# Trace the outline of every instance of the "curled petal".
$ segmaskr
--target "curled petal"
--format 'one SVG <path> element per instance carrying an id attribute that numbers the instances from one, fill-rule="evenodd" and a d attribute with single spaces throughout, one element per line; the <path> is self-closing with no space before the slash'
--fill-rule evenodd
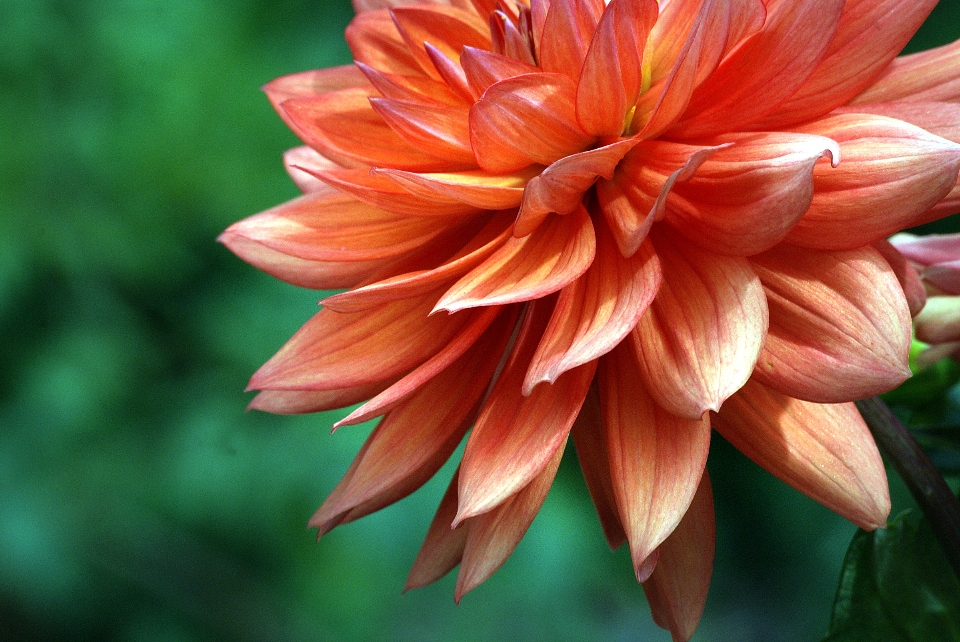
<path id="1" fill-rule="evenodd" d="M 597 194 L 601 210 L 622 254 L 628 257 L 633 255 L 647 236 L 654 222 L 665 218 L 667 197 L 676 182 L 689 179 L 703 162 L 720 147 L 705 147 L 658 141 L 642 141 L 624 157 L 611 180 L 600 180 L 597 184 Z"/>
<path id="2" fill-rule="evenodd" d="M 385 169 L 375 171 L 375 173 L 388 177 L 409 193 L 421 198 L 444 201 L 449 199 L 477 208 L 492 210 L 505 210 L 519 206 L 522 200 L 525 185 L 542 169 L 538 165 L 510 174 L 493 175 L 481 170 L 455 173 L 433 174 L 425 174 Z"/>
<path id="3" fill-rule="evenodd" d="M 780 479 L 866 530 L 884 526 L 890 510 L 890 501 L 885 470 L 875 443 L 853 403 L 835 404 L 818 404 L 787 397 L 752 380 L 728 400 L 715 419 L 714 427 L 741 452 Z"/>
<path id="4" fill-rule="evenodd" d="M 960 101 L 960 40 L 947 45 L 894 59 L 877 81 L 852 101 L 852 104 L 879 103 L 898 101 Z"/>
<path id="5" fill-rule="evenodd" d="M 788 99 L 814 70 L 825 55 L 836 31 L 844 0 L 821 0 L 815 3 L 804 0 L 772 0 L 767 3 L 767 16 L 763 28 L 742 42 L 694 92 L 683 119 L 670 130 L 671 134 L 683 138 L 709 136 L 739 129 L 769 113 Z"/>
<path id="6" fill-rule="evenodd" d="M 695 420 L 685 419 L 666 411 L 653 401 L 642 382 L 635 356 L 627 345 L 623 345 L 602 359 L 598 371 L 602 411 L 614 491 L 621 521 L 629 543 L 638 581 L 645 582 L 653 568 L 648 559 L 677 526 L 693 498 L 705 468 L 710 438 L 710 425 L 706 416 Z"/>
<path id="7" fill-rule="evenodd" d="M 890 118 L 865 114 L 841 114 L 827 117 L 804 126 L 804 131 L 830 137 L 839 143 L 843 161 L 835 168 L 819 165 L 814 170 L 815 193 L 810 209 L 785 239 L 789 243 L 817 249 L 850 249 L 874 242 L 904 228 L 921 223 L 926 211 L 948 194 L 955 184 L 960 167 L 960 145 L 936 136 L 908 123 Z"/>
<path id="8" fill-rule="evenodd" d="M 522 203 L 515 227 L 515 235 L 519 237 L 529 234 L 551 213 L 568 214 L 577 209 L 583 201 L 583 195 L 600 177 L 611 179 L 620 160 L 640 141 L 635 139 L 620 141 L 591 150 L 567 156 L 555 162 L 529 181 L 524 191 Z"/>
<path id="9" fill-rule="evenodd" d="M 625 129 L 625 118 L 641 92 L 642 57 L 648 35 L 657 18 L 658 6 L 656 0 L 612 0 L 603 12 L 584 59 L 577 90 L 577 119 L 584 131 L 594 136 L 619 136 Z"/>
<path id="10" fill-rule="evenodd" d="M 540 471 L 527 485 L 494 509 L 470 520 L 454 597 L 457 602 L 468 592 L 484 581 L 500 567 L 513 551 L 529 527 L 544 501 L 558 469 L 564 449 L 562 443 Z"/>
<path id="11" fill-rule="evenodd" d="M 586 396 L 596 368 L 596 362 L 591 362 L 569 372 L 551 385 L 537 386 L 529 396 L 522 396 L 521 387 L 528 365 L 548 320 L 552 307 L 549 302 L 541 300 L 530 304 L 513 351 L 483 408 L 467 443 L 461 466 L 458 516 L 454 523 L 490 511 L 531 482 L 544 468 L 563 445 Z"/>
<path id="12" fill-rule="evenodd" d="M 808 209 L 814 193 L 813 169 L 818 160 L 826 156 L 836 163 L 840 161 L 840 149 L 835 141 L 819 136 L 775 132 L 760 134 L 733 134 L 719 137 L 716 142 L 735 143 L 711 154 L 689 180 L 675 184 L 668 199 L 666 222 L 699 245 L 719 253 L 746 256 L 765 251 L 781 241 Z"/>
<path id="13" fill-rule="evenodd" d="M 708 410 L 718 410 L 725 400 L 745 383 L 752 372 L 767 332 L 768 310 L 762 286 L 746 259 L 713 254 L 706 251 L 679 251 L 673 238 L 659 234 L 652 239 L 661 264 L 663 278 L 658 294 L 632 334 L 642 380 L 650 394 L 662 408 L 680 417 L 697 420 Z"/>
<path id="14" fill-rule="evenodd" d="M 655 569 L 647 582 L 643 586 L 654 620 L 659 626 L 670 631 L 675 642 L 686 642 L 692 637 L 704 609 L 713 566 L 716 529 L 713 496 L 708 474 L 705 470 L 699 486 L 689 507 L 677 527 L 659 548 L 659 558 Z"/>
<path id="15" fill-rule="evenodd" d="M 606 226 L 600 225 L 598 229 L 598 245 L 596 258 L 585 274 L 561 290 L 556 307 L 535 354 L 524 383 L 524 394 L 528 394 L 541 382 L 553 383 L 566 371 L 595 359 L 610 351 L 630 333 L 646 311 L 658 290 L 661 278 L 660 264 L 650 242 L 643 244 L 638 252 L 626 259 L 618 252 L 614 241 Z"/>
<path id="16" fill-rule="evenodd" d="M 576 126 L 575 108 L 576 86 L 571 79 L 561 74 L 534 73 L 509 78 L 490 86 L 470 110 L 469 120 L 471 140 L 477 163 L 483 169 L 493 173 L 510 173 L 534 164 L 548 165 L 565 156 L 585 150 L 593 139 Z"/>
<path id="17" fill-rule="evenodd" d="M 870 85 L 883 71 L 908 42 L 936 4 L 938 0 L 917 0 L 910 2 L 899 0 L 848 0 L 844 5 L 836 35 L 831 42 L 826 54 L 817 67 L 793 95 L 773 113 L 750 126 L 759 130 L 779 129 L 792 124 L 805 122 L 828 113 L 836 107 L 845 104 Z"/>
<path id="18" fill-rule="evenodd" d="M 489 258 L 462 278 L 447 291 L 436 305 L 436 309 L 452 312 L 471 307 L 521 302 L 542 297 L 557 291 L 583 274 L 594 260 L 596 248 L 595 232 L 588 213 L 582 208 L 569 216 L 555 216 L 525 238 L 511 238 Z"/>
<path id="19" fill-rule="evenodd" d="M 453 340 L 469 322 L 472 314 L 428 316 L 436 297 L 435 293 L 427 296 L 386 303 L 374 312 L 344 313 L 322 310 L 309 321 L 265 364 L 255 373 L 250 382 L 249 389 L 329 390 L 356 386 L 381 380 L 406 372 L 429 358 Z"/>
<path id="20" fill-rule="evenodd" d="M 751 258 L 751 264 L 764 286 L 770 311 L 770 328 L 754 374 L 756 381 L 790 396 L 820 403 L 835 403 L 872 396 L 893 389 L 911 375 L 907 363 L 911 339 L 910 314 L 899 282 L 883 256 L 870 247 L 834 252 L 820 252 L 783 245 L 768 252 Z"/>
<path id="21" fill-rule="evenodd" d="M 609 546 L 612 550 L 616 550 L 627 540 L 618 512 L 610 470 L 610 463 L 602 420 L 600 402 L 595 384 L 589 392 L 571 431 L 579 463 Z"/>

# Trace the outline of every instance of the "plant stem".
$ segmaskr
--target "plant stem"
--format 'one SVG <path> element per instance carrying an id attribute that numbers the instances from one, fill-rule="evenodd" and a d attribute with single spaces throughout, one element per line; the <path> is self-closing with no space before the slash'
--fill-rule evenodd
<path id="1" fill-rule="evenodd" d="M 960 580 L 960 504 L 942 476 L 915 439 L 884 402 L 878 396 L 855 402 L 858 408 L 875 439 L 881 452 L 892 464 L 907 486 L 929 521 L 956 575 Z"/>

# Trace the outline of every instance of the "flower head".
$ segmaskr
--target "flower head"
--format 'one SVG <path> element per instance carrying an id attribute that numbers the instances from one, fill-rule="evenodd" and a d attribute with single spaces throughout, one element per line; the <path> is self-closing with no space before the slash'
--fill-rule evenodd
<path id="1" fill-rule="evenodd" d="M 852 401 L 888 390 L 909 376 L 910 315 L 897 274 L 876 244 L 895 231 L 960 210 L 956 189 L 960 157 L 960 46 L 893 59 L 933 7 L 935 0 L 454 0 L 416 5 L 388 0 L 355 0 L 358 13 L 346 33 L 356 64 L 278 78 L 264 88 L 280 114 L 306 145 L 286 154 L 286 167 L 305 195 L 230 227 L 220 239 L 243 259 L 290 283 L 316 289 L 342 289 L 251 380 L 254 408 L 283 413 L 313 412 L 367 401 L 339 424 L 352 424 L 383 416 L 352 465 L 310 523 L 322 533 L 399 500 L 430 479 L 466 436 L 464 456 L 411 571 L 408 587 L 432 582 L 459 564 L 457 599 L 496 571 L 518 543 L 543 501 L 571 435 L 606 537 L 614 548 L 626 541 L 657 622 L 687 640 L 699 619 L 712 565 L 714 528 L 711 490 L 704 470 L 712 426 L 767 470 L 866 529 L 884 525 L 890 506 L 882 462 Z"/>

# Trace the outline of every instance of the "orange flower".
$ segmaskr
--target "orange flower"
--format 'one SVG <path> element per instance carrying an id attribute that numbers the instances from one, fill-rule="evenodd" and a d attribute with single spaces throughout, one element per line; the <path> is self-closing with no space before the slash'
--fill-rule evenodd
<path id="1" fill-rule="evenodd" d="M 279 78 L 264 88 L 279 113 L 307 146 L 289 151 L 285 164 L 305 195 L 230 227 L 220 239 L 240 257 L 285 281 L 313 289 L 342 289 L 252 378 L 253 408 L 283 413 L 314 412 L 367 401 L 337 425 L 383 417 L 342 480 L 309 523 L 322 533 L 399 500 L 423 484 L 448 459 L 472 426 L 461 463 L 411 572 L 408 588 L 434 581 L 458 564 L 457 600 L 502 565 L 531 523 L 550 486 L 571 434 L 609 545 L 627 542 L 657 622 L 687 640 L 699 620 L 712 566 L 714 517 L 705 465 L 712 426 L 762 467 L 866 529 L 884 525 L 890 507 L 884 469 L 872 439 L 851 401 L 891 389 L 909 376 L 910 315 L 897 275 L 874 244 L 900 229 L 956 212 L 960 144 L 960 45 L 893 60 L 936 3 L 932 0 L 576 0 L 457 0 L 410 6 L 395 0 L 354 0 L 359 13 L 345 32 L 357 64 Z"/>

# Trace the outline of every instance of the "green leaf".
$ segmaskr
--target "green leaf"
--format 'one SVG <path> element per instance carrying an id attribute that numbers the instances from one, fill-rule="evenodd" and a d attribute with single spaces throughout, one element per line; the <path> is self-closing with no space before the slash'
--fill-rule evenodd
<path id="1" fill-rule="evenodd" d="M 925 518 L 905 514 L 898 517 L 887 529 L 879 529 L 871 533 L 860 530 L 854 536 L 844 562 L 828 634 L 821 642 L 943 642 L 960 641 L 960 584 Z"/>

